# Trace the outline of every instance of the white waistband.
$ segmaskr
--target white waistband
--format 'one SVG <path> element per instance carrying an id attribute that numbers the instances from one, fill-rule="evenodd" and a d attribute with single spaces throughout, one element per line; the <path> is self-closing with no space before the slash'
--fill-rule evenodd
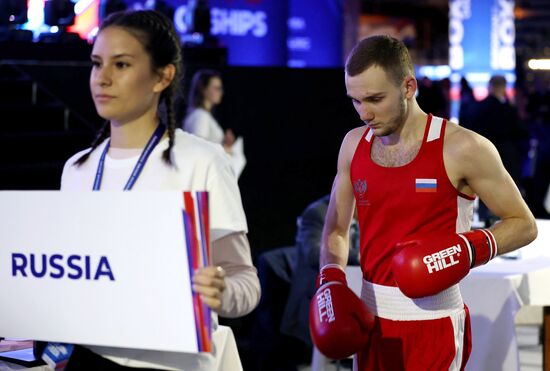
<path id="1" fill-rule="evenodd" d="M 373 314 L 379 317 L 387 319 L 400 321 L 413 320 L 426 320 L 437 319 L 447 317 L 461 310 L 463 310 L 464 306 L 458 284 L 451 287 L 435 295 L 416 299 L 412 299 L 406 296 L 396 287 L 379 285 L 363 280 L 361 293 L 361 297 Z"/>

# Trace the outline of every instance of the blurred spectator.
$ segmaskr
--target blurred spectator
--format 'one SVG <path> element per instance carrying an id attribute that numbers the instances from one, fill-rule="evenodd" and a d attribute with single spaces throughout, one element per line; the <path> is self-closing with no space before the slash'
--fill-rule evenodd
<path id="1" fill-rule="evenodd" d="M 308 313 L 310 301 L 316 291 L 315 282 L 319 269 L 319 262 L 321 237 L 330 198 L 328 195 L 309 205 L 298 220 L 298 229 L 296 239 L 297 258 L 296 259 L 297 267 L 292 277 L 290 292 L 281 327 L 282 332 L 295 337 L 312 347 L 308 324 Z M 356 221 L 354 217 L 350 231 L 350 250 L 348 260 L 348 265 L 359 265 L 359 235 Z"/>
<path id="2" fill-rule="evenodd" d="M 522 164 L 527 152 L 525 144 L 528 138 L 528 130 L 519 122 L 518 111 L 509 101 L 506 94 L 506 80 L 504 76 L 499 75 L 495 75 L 490 78 L 488 85 L 488 96 L 473 107 L 472 114 L 472 124 L 470 128 L 488 139 L 494 144 L 498 151 L 505 167 L 524 196 L 525 194 L 521 181 L 522 171 Z M 490 213 L 483 203 L 480 203 L 479 212 L 480 218 L 490 225 L 496 221 L 496 217 Z"/>
<path id="3" fill-rule="evenodd" d="M 464 127 L 471 129 L 472 127 L 472 112 L 477 101 L 476 100 L 473 93 L 473 90 L 466 78 L 462 76 L 460 83 L 461 90 L 460 91 L 460 103 L 459 120 L 459 124 Z"/>
<path id="4" fill-rule="evenodd" d="M 538 218 L 550 218 L 549 204 L 545 209 L 545 199 L 550 202 L 549 188 L 550 182 L 550 91 L 532 91 L 528 98 L 527 110 L 529 121 L 530 143 L 529 160 L 525 167 L 526 179 L 528 187 L 527 200 L 530 207 L 534 215 Z"/>
<path id="5" fill-rule="evenodd" d="M 262 290 L 262 297 L 256 311 L 256 320 L 252 335 L 253 352 L 256 359 L 255 370 L 268 370 L 287 371 L 296 370 L 298 364 L 309 363 L 313 349 L 308 326 L 309 304 L 316 290 L 315 283 L 319 268 L 319 260 L 321 236 L 330 197 L 327 195 L 309 205 L 298 219 L 297 226 L 296 245 L 270 250 L 260 255 L 257 264 Z M 353 222 L 350 231 L 350 250 L 348 264 L 359 265 L 359 238 L 357 224 Z"/>
<path id="6" fill-rule="evenodd" d="M 520 185 L 522 160 L 524 159 L 525 155 L 522 144 L 528 139 L 528 133 L 525 127 L 520 123 L 517 108 L 510 104 L 506 94 L 506 79 L 500 75 L 496 75 L 491 77 L 488 84 L 488 96 L 477 104 L 474 107 L 472 114 L 472 129 L 490 140 L 495 146 L 499 152 L 505 167 L 519 187 Z"/>
<path id="7" fill-rule="evenodd" d="M 188 111 L 183 124 L 183 129 L 188 132 L 215 143 L 221 144 L 230 158 L 233 169 L 238 178 L 246 165 L 246 158 L 244 152 L 244 142 L 242 137 L 236 137 L 232 129 L 223 130 L 213 115 L 213 111 L 216 106 L 220 104 L 223 96 L 223 84 L 220 72 L 209 69 L 201 69 L 194 74 L 191 84 L 188 101 L 189 106 Z"/>
<path id="8" fill-rule="evenodd" d="M 446 117 L 444 118 L 450 117 L 451 109 L 451 83 L 450 79 L 448 77 L 441 79 L 438 84 L 442 93 L 444 100 L 443 110 L 439 116 L 442 117 Z"/>
<path id="9" fill-rule="evenodd" d="M 207 1 L 205 0 L 190 0 L 188 4 L 188 9 L 185 16 L 186 17 L 185 22 L 186 20 L 187 27 L 190 33 L 198 33 L 204 36 L 210 35 L 211 27 L 211 10 Z"/>
<path id="10" fill-rule="evenodd" d="M 446 98 L 440 83 L 434 82 L 427 77 L 423 77 L 419 82 L 418 87 L 418 92 L 417 101 L 420 107 L 426 112 L 441 117 L 448 117 L 446 112 L 447 106 Z"/>

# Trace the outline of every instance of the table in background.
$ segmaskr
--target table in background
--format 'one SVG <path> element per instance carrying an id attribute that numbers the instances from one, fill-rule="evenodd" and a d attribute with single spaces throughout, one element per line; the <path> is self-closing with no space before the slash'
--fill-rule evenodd
<path id="1" fill-rule="evenodd" d="M 520 308 L 524 306 L 534 306 L 543 307 L 542 336 L 543 371 L 550 371 L 550 220 L 537 219 L 538 238 L 528 245 L 505 256 L 517 258 L 508 260 L 498 258 L 483 266 L 475 268 L 460 284 L 462 295 L 472 317 L 472 328 L 473 348 L 467 370 L 519 370 L 519 355 L 514 323 L 515 317 Z"/>
<path id="2" fill-rule="evenodd" d="M 474 269 L 460 284 L 462 296 L 469 308 L 472 320 L 472 330 L 473 348 L 466 370 L 493 370 L 514 371 L 519 370 L 519 355 L 515 327 L 515 317 L 520 308 L 527 305 L 544 307 L 544 312 L 548 312 L 550 304 L 550 257 L 542 257 L 514 260 L 496 259 L 487 265 Z M 550 370 L 547 357 L 550 342 L 543 340 L 543 355 L 545 353 L 544 370 Z M 543 321 L 543 332 L 550 321 L 547 314 Z"/>

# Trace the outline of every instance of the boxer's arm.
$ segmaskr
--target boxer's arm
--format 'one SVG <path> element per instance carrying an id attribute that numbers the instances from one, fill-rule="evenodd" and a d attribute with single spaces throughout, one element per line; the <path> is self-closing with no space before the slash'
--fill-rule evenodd
<path id="1" fill-rule="evenodd" d="M 536 225 L 533 217 L 520 195 L 516 186 L 504 167 L 496 149 L 488 140 L 473 132 L 451 126 L 451 134 L 446 138 L 444 155 L 447 172 L 451 180 L 460 179 L 458 190 L 468 194 L 476 193 L 502 221 L 488 230 L 478 230 L 457 234 L 430 232 L 407 237 L 406 240 L 396 245 L 396 252 L 392 261 L 392 268 L 396 282 L 403 293 L 412 298 L 416 298 L 435 294 L 459 282 L 474 267 L 486 263 L 497 254 L 502 254 L 518 248 L 532 241 L 536 236 Z"/>
<path id="2" fill-rule="evenodd" d="M 337 174 L 333 183 L 330 200 L 328 208 L 322 235 L 320 257 L 320 268 L 327 264 L 337 264 L 344 268 L 347 263 L 349 251 L 349 231 L 354 209 L 354 196 L 350 176 L 350 164 L 358 141 L 362 136 L 365 130 L 363 126 L 349 132 L 344 139 L 340 149 L 337 168 Z"/>
<path id="3" fill-rule="evenodd" d="M 467 185 L 473 190 L 493 213 L 500 218 L 501 222 L 490 228 L 494 235 L 498 246 L 498 254 L 503 254 L 519 248 L 529 243 L 535 239 L 537 234 L 537 229 L 534 217 L 522 198 L 519 191 L 511 177 L 504 167 L 497 150 L 489 140 L 473 132 L 466 130 L 462 130 L 455 135 L 451 143 L 455 143 L 453 153 L 446 152 L 446 165 L 449 158 L 458 169 Z"/>

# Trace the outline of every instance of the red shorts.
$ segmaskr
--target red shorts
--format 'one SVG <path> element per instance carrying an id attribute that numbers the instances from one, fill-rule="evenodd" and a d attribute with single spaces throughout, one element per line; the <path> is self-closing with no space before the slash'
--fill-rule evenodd
<path id="1" fill-rule="evenodd" d="M 449 370 L 455 371 L 464 370 L 471 351 L 471 339 L 470 318 L 468 308 L 461 303 L 461 307 L 457 308 L 462 299 L 457 287 L 451 295 L 437 297 L 426 304 L 426 300 L 417 303 L 419 310 L 408 304 L 415 302 L 405 297 L 387 299 L 387 290 L 383 296 L 366 293 L 363 289 L 362 298 L 377 315 L 371 338 L 367 347 L 356 355 L 354 370 L 361 371 L 397 371 L 404 370 L 408 371 Z M 434 303 L 437 308 L 429 311 L 423 310 Z M 429 313 L 443 313 L 445 316 L 433 315 Z M 414 320 L 406 320 L 408 314 Z M 371 300 L 365 299 L 365 295 L 369 295 Z M 392 308 L 403 308 L 401 312 Z"/>

